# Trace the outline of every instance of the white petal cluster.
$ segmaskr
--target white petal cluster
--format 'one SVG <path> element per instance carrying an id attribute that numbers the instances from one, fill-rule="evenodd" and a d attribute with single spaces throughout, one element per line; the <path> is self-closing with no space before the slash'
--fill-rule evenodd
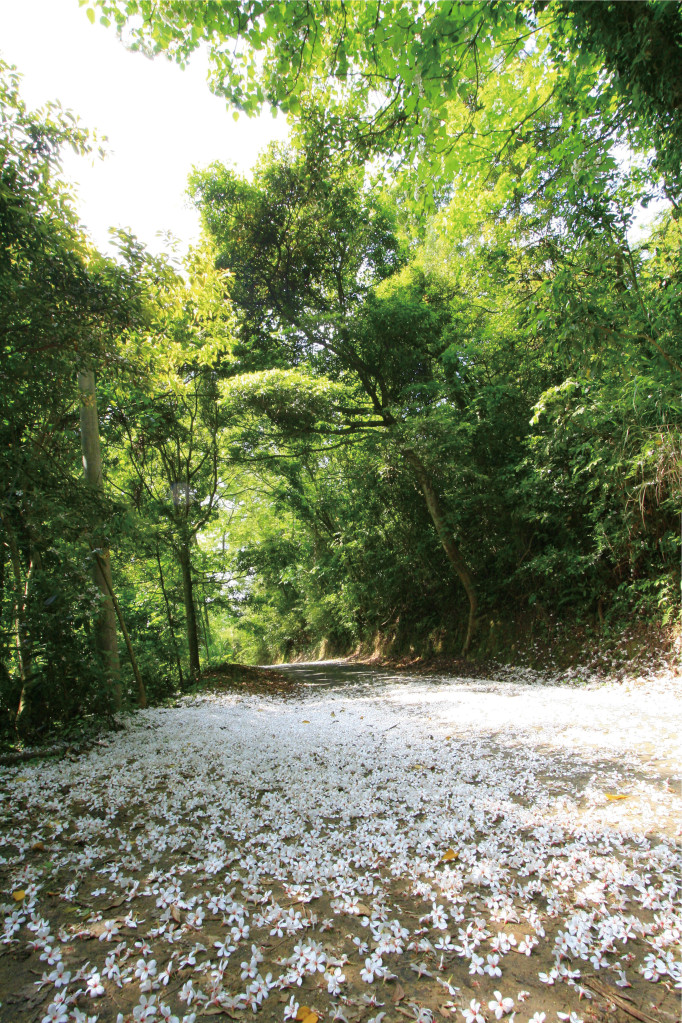
<path id="1" fill-rule="evenodd" d="M 604 973 L 619 987 L 656 985 L 664 992 L 680 986 L 680 820 L 673 753 L 682 722 L 675 681 L 667 678 L 623 686 L 503 670 L 491 679 L 413 678 L 315 665 L 311 683 L 293 699 L 206 695 L 170 708 L 142 711 L 85 757 L 2 770 L 0 861 L 4 877 L 0 973 L 15 952 L 32 958 L 43 1021 L 115 1020 L 114 1006 L 125 1005 L 120 1020 L 192 1021 L 200 1014 L 268 1013 L 267 1018 L 294 1019 L 303 1004 L 332 1019 L 387 1004 L 399 984 L 415 1020 L 431 1019 L 436 1008 L 471 1023 L 495 1019 L 581 1019 L 591 977 Z"/>

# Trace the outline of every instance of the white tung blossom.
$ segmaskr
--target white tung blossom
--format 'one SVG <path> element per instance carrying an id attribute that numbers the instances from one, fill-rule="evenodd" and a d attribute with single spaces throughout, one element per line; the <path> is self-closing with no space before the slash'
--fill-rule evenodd
<path id="1" fill-rule="evenodd" d="M 682 983 L 676 951 L 681 938 L 677 803 L 648 760 L 647 741 L 668 758 L 682 723 L 675 680 L 649 679 L 624 687 L 576 675 L 548 677 L 522 669 L 507 669 L 488 679 L 400 679 L 358 671 L 351 685 L 316 686 L 285 700 L 227 695 L 194 697 L 178 707 L 141 711 L 91 753 L 76 760 L 0 769 L 10 819 L 0 858 L 22 900 L 3 905 L 2 940 L 9 956 L 18 948 L 32 958 L 43 1023 L 92 1019 L 81 1007 L 125 989 L 138 997 L 134 1019 L 187 1023 L 206 1010 L 273 1012 L 272 989 L 296 989 L 280 1013 L 292 1020 L 313 989 L 328 1003 L 320 1008 L 342 1021 L 350 994 L 375 1010 L 400 956 L 419 979 L 454 997 L 449 969 L 470 975 L 481 1000 L 453 1006 L 466 1023 L 511 1017 L 515 1002 L 503 992 L 523 955 L 537 977 L 533 998 L 565 997 L 568 1023 L 580 1019 L 581 975 L 598 970 L 618 986 L 660 984 L 657 994 Z M 61 901 L 92 906 L 90 918 L 61 928 L 51 917 L 50 898 L 57 884 Z M 36 835 L 50 835 L 50 866 L 27 855 Z M 393 897 L 397 885 L 421 905 L 413 917 Z M 544 1023 L 546 1011 L 531 1002 L 533 1023 Z M 315 908 L 318 899 L 328 899 L 330 916 Z M 144 763 L 145 786 L 130 765 Z M 241 975 L 234 991 L 226 991 L 227 978 Z M 415 1020 L 427 1012 L 414 1002 Z"/>

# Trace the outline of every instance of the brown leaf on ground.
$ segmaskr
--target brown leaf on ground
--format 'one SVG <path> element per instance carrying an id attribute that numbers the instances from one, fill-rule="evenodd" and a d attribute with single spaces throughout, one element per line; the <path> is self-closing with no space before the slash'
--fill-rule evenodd
<path id="1" fill-rule="evenodd" d="M 123 895 L 111 902 L 106 908 L 107 910 L 120 907 L 126 900 L 126 896 Z"/>
<path id="2" fill-rule="evenodd" d="M 206 670 L 202 675 L 200 686 L 201 690 L 217 692 L 230 691 L 261 695 L 276 694 L 280 696 L 289 694 L 294 695 L 300 691 L 301 686 L 297 681 L 274 669 L 227 663 Z"/>
<path id="3" fill-rule="evenodd" d="M 397 1005 L 401 1001 L 405 998 L 405 992 L 403 988 L 400 983 L 396 983 L 392 998 L 393 1003 Z"/>
<path id="4" fill-rule="evenodd" d="M 300 1006 L 294 1019 L 300 1023 L 318 1023 L 320 1017 L 318 1015 L 315 1011 L 307 1006 Z"/>
<path id="5" fill-rule="evenodd" d="M 405 1009 L 400 1005 L 396 1005 L 394 1010 L 414 1021 L 415 1017 L 414 1013 L 409 1011 Z"/>

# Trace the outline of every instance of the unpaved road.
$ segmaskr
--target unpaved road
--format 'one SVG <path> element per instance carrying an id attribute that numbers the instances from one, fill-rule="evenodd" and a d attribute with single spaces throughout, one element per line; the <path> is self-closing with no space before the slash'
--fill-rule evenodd
<path id="1" fill-rule="evenodd" d="M 682 679 L 672 676 L 613 684 L 547 677 L 525 668 L 503 669 L 488 679 L 415 674 L 339 661 L 279 665 L 276 669 L 303 684 L 306 698 L 323 706 L 327 700 L 342 699 L 357 707 L 365 703 L 378 717 L 412 730 L 421 720 L 420 741 L 442 738 L 444 732 L 459 738 L 489 743 L 498 752 L 505 751 L 520 770 L 519 757 L 537 760 L 556 791 L 580 799 L 583 808 L 615 810 L 604 819 L 632 820 L 655 833 L 682 835 L 680 804 L 669 796 L 679 795 L 682 770 Z M 599 798 L 599 787 L 608 793 L 642 797 L 629 802 Z M 604 803 L 623 802 L 617 809 Z M 368 722 L 364 728 L 380 727 Z"/>
<path id="2" fill-rule="evenodd" d="M 139 713 L 99 748 L 72 760 L 0 769 L 4 939 L 0 951 L 0 1021 L 55 1021 L 199 1020 L 202 1016 L 388 1023 L 445 1018 L 472 1023 L 505 1019 L 519 1022 L 676 1021 L 679 1015 L 680 843 L 678 735 L 682 734 L 678 679 L 666 677 L 626 684 L 561 684 L 519 669 L 485 679 L 413 677 L 351 664 L 278 665 L 301 683 L 294 695 L 270 697 L 214 693 Z"/>

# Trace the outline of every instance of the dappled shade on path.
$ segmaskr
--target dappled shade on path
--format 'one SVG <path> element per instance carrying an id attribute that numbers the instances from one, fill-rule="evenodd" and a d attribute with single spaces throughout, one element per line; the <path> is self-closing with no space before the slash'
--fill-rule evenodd
<path id="1" fill-rule="evenodd" d="M 105 745 L 76 760 L 3 769 L 3 865 L 5 954 L 0 960 L 0 1020 L 177 1019 L 210 1014 L 278 1020 L 299 1017 L 385 1023 L 404 1018 L 494 1019 L 595 1021 L 607 1007 L 609 990 L 617 1010 L 608 1019 L 674 1020 L 680 968 L 673 955 L 679 939 L 679 801 L 672 759 L 680 718 L 675 679 L 665 678 L 624 686 L 564 683 L 524 671 L 501 671 L 489 679 L 416 678 L 358 665 L 319 665 L 278 667 L 301 684 L 295 697 L 207 693 L 173 708 L 143 711 Z"/>

